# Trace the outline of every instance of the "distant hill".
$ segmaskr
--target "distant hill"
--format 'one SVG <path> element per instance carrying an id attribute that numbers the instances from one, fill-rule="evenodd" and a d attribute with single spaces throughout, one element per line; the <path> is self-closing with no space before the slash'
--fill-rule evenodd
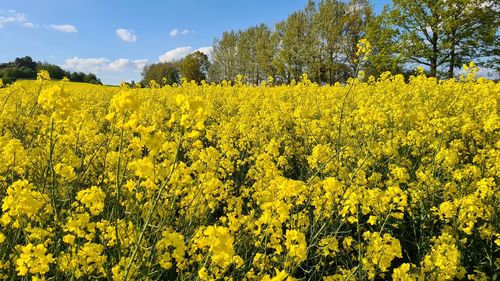
<path id="1" fill-rule="evenodd" d="M 0 63 L 0 78 L 4 84 L 10 84 L 19 79 L 36 79 L 37 72 L 44 70 L 48 71 L 51 79 L 59 80 L 65 77 L 74 82 L 81 82 L 95 84 L 102 84 L 101 80 L 93 73 L 73 72 L 67 71 L 61 68 L 60 66 L 46 62 L 35 62 L 29 55 L 24 57 L 19 57 L 12 61 L 5 63 Z"/>

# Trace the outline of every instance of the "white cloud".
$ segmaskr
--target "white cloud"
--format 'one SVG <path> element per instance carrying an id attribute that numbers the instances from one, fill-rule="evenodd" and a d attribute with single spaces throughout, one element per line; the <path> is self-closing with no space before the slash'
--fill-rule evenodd
<path id="1" fill-rule="evenodd" d="M 109 64 L 110 60 L 104 57 L 98 58 L 86 58 L 72 57 L 74 58 L 66 59 L 65 61 L 65 65 L 64 63 L 63 68 L 67 68 L 74 71 L 91 72 L 98 72 L 102 70 Z"/>
<path id="2" fill-rule="evenodd" d="M 65 60 L 65 64 L 61 67 L 74 71 L 89 72 L 98 73 L 131 71 L 138 72 L 142 71 L 143 67 L 147 64 L 148 60 L 146 59 L 131 60 L 122 58 L 112 61 L 106 57 L 96 58 L 84 58 L 74 57 Z"/>
<path id="3" fill-rule="evenodd" d="M 174 29 L 170 31 L 169 35 L 172 37 L 174 37 L 178 35 L 179 31 L 178 29 Z"/>
<path id="4" fill-rule="evenodd" d="M 91 72 L 97 75 L 97 77 L 101 79 L 104 84 L 118 85 L 123 81 L 133 81 L 131 80 L 139 81 L 141 78 L 141 72 L 148 61 L 147 59 L 143 59 L 131 60 L 122 58 L 114 60 L 113 61 L 105 57 L 95 58 L 87 58 L 73 57 L 65 60 L 65 64 L 61 65 L 62 68 L 72 71 L 79 71 L 87 73 Z"/>
<path id="5" fill-rule="evenodd" d="M 194 32 L 193 30 L 186 29 L 180 30 L 176 28 L 174 29 L 172 29 L 169 33 L 169 34 L 171 37 L 175 37 L 180 34 L 181 35 L 186 35 L 191 33 L 195 33 Z"/>
<path id="6" fill-rule="evenodd" d="M 32 23 L 30 22 L 26 22 L 22 24 L 23 27 L 32 28 L 33 28 L 36 26 Z"/>
<path id="7" fill-rule="evenodd" d="M 162 62 L 171 62 L 176 61 L 182 59 L 186 56 L 194 52 L 199 51 L 205 54 L 210 58 L 212 53 L 213 49 L 212 47 L 201 47 L 195 50 L 190 46 L 185 46 L 187 47 L 181 47 L 173 49 L 168 51 L 164 54 L 159 57 L 159 61 Z"/>
<path id="8" fill-rule="evenodd" d="M 192 48 L 191 46 L 187 46 L 185 47 L 181 47 L 167 51 L 167 52 L 159 57 L 159 61 L 162 62 L 170 62 L 178 60 L 184 58 L 184 57 L 192 52 Z"/>
<path id="9" fill-rule="evenodd" d="M 35 26 L 32 22 L 28 21 L 27 16 L 14 10 L 10 10 L 6 11 L 1 10 L 0 13 L 0 28 L 2 28 L 7 25 L 10 24 L 18 24 L 24 27 L 35 27 Z"/>
<path id="10" fill-rule="evenodd" d="M 213 47 L 201 47 L 194 51 L 199 51 L 203 53 L 209 57 L 210 58 L 212 54 L 213 50 Z"/>
<path id="11" fill-rule="evenodd" d="M 49 26 L 51 28 L 58 31 L 68 33 L 77 33 L 77 30 L 75 26 L 68 24 L 66 24 L 58 25 L 53 24 Z"/>
<path id="12" fill-rule="evenodd" d="M 136 60 L 132 61 L 133 64 L 135 68 L 135 71 L 139 72 L 143 70 L 143 69 L 146 65 L 148 61 L 147 59 L 138 59 L 140 60 Z"/>
<path id="13" fill-rule="evenodd" d="M 107 67 L 110 71 L 122 71 L 129 65 L 130 61 L 127 59 L 117 59 L 109 64 Z"/>
<path id="14" fill-rule="evenodd" d="M 116 33 L 123 41 L 128 42 L 135 42 L 137 41 L 137 37 L 134 33 L 133 35 L 133 30 L 129 30 L 121 28 L 116 30 Z"/>

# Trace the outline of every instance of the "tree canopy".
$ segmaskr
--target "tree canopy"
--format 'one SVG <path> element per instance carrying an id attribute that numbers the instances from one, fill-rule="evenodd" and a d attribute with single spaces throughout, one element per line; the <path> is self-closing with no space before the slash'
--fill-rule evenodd
<path id="1" fill-rule="evenodd" d="M 207 76 L 210 63 L 207 55 L 199 51 L 197 51 L 190 54 L 183 59 L 179 62 L 179 66 L 180 76 L 190 81 L 195 81 L 199 83 L 203 80 L 207 81 Z"/>
<path id="2" fill-rule="evenodd" d="M 162 86 L 169 85 L 180 82 L 180 76 L 178 64 L 175 62 L 160 62 L 158 63 L 150 64 L 145 66 L 142 73 L 143 78 L 141 82 L 142 86 L 147 86 L 151 81 L 155 81 L 158 84 Z"/>
<path id="3" fill-rule="evenodd" d="M 457 68 L 470 61 L 474 60 L 478 65 L 490 67 L 498 71 L 500 54 L 498 33 L 500 5 L 498 1 L 470 0 L 394 0 L 392 6 L 386 6 L 380 14 L 374 14 L 372 6 L 368 0 L 310 0 L 302 10 L 296 11 L 272 27 L 263 24 L 236 31 L 227 31 L 214 41 L 212 59 L 208 77 L 210 81 L 234 80 L 238 74 L 243 75 L 248 83 L 259 84 L 270 76 L 275 83 L 288 83 L 306 73 L 312 81 L 327 84 L 344 81 L 355 74 L 357 70 L 363 70 L 366 74 L 377 76 L 386 71 L 405 74 L 411 72 L 406 68 L 413 68 L 417 65 L 424 66 L 431 76 L 453 78 Z M 361 39 L 367 39 L 372 45 L 372 53 L 367 63 L 360 65 L 356 57 L 357 42 Z"/>
<path id="4" fill-rule="evenodd" d="M 447 68 L 446 77 L 450 78 L 454 77 L 454 69 L 471 60 L 490 59 L 498 47 L 498 31 L 500 4 L 494 1 L 470 0 L 393 0 L 393 6 L 389 15 L 391 21 L 394 28 L 398 33 L 398 50 L 404 50 L 404 55 L 413 62 L 429 67 L 431 76 L 437 76 L 440 68 Z"/>

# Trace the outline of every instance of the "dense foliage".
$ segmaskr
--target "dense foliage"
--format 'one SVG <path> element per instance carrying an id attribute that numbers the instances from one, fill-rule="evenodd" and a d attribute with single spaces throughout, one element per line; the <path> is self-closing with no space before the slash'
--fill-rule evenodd
<path id="1" fill-rule="evenodd" d="M 199 51 L 195 51 L 184 58 L 179 62 L 179 69 L 181 77 L 189 81 L 195 81 L 196 83 L 200 83 L 204 80 L 207 81 L 207 75 L 210 65 L 209 59 L 207 55 Z"/>
<path id="2" fill-rule="evenodd" d="M 0 90 L 0 204 L 0 278 L 14 280 L 25 278 L 59 280 L 79 279 L 150 280 L 194 279 L 259 280 L 364 280 L 368 279 L 419 280 L 483 279 L 499 271 L 500 221 L 499 217 L 500 123 L 498 112 L 500 84 L 480 78 L 474 79 L 474 67 L 459 81 L 412 76 L 407 84 L 401 75 L 384 74 L 380 79 L 350 79 L 347 84 L 321 87 L 304 77 L 291 85 L 275 86 L 265 83 L 257 87 L 244 84 L 239 80 L 216 85 L 188 83 L 163 87 L 152 82 L 150 89 L 109 87 L 48 81 L 46 72 L 41 73 L 37 82 L 22 81 Z"/>
<path id="3" fill-rule="evenodd" d="M 149 64 L 144 67 L 142 74 L 143 80 L 142 78 L 141 84 L 146 87 L 152 81 L 161 86 L 171 85 L 175 83 L 179 83 L 180 79 L 179 69 L 178 62 L 159 62 L 157 63 Z"/>
<path id="4" fill-rule="evenodd" d="M 148 86 L 152 80 L 153 81 L 161 86 L 177 84 L 181 82 L 181 78 L 198 83 L 204 80 L 207 81 L 207 75 L 210 64 L 208 56 L 200 51 L 196 51 L 179 60 L 168 62 L 160 62 L 146 65 L 141 73 L 143 78 L 140 83 L 143 87 Z"/>
<path id="5" fill-rule="evenodd" d="M 500 55 L 499 25 L 500 21 L 500 2 L 480 0 L 394 0 L 379 13 L 374 13 L 373 5 L 367 0 L 309 0 L 304 8 L 294 12 L 274 26 L 262 24 L 235 31 L 228 30 L 215 40 L 213 47 L 212 64 L 209 73 L 209 81 L 234 80 L 237 74 L 244 75 L 249 82 L 258 84 L 270 75 L 276 83 L 289 83 L 293 79 L 298 79 L 305 72 L 313 82 L 333 85 L 336 81 L 343 83 L 356 72 L 356 43 L 364 37 L 373 44 L 371 63 L 364 66 L 363 71 L 377 77 L 385 71 L 408 76 L 408 69 L 419 65 L 425 68 L 431 76 L 443 78 L 456 78 L 461 74 L 457 72 L 463 64 L 473 60 L 482 66 L 489 66 L 498 76 Z"/>

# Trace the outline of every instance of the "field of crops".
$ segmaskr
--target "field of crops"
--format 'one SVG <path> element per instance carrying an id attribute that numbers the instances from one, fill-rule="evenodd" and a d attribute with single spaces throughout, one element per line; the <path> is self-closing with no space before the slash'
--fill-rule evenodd
<path id="1" fill-rule="evenodd" d="M 350 80 L 348 84 L 322 87 L 303 79 L 291 85 L 246 86 L 239 81 L 217 85 L 186 83 L 175 86 L 145 88 L 110 87 L 50 81 L 42 74 L 37 81 L 22 81 L 0 90 L 0 197 L 1 201 L 0 242 L 0 279 L 19 280 L 68 280 L 72 279 L 145 280 L 437 280 L 494 278 L 500 267 L 499 177 L 500 173 L 500 83 L 473 78 L 474 69 L 459 81 L 440 81 L 420 75 L 405 82 L 402 76 L 383 75 L 380 79 Z"/>

